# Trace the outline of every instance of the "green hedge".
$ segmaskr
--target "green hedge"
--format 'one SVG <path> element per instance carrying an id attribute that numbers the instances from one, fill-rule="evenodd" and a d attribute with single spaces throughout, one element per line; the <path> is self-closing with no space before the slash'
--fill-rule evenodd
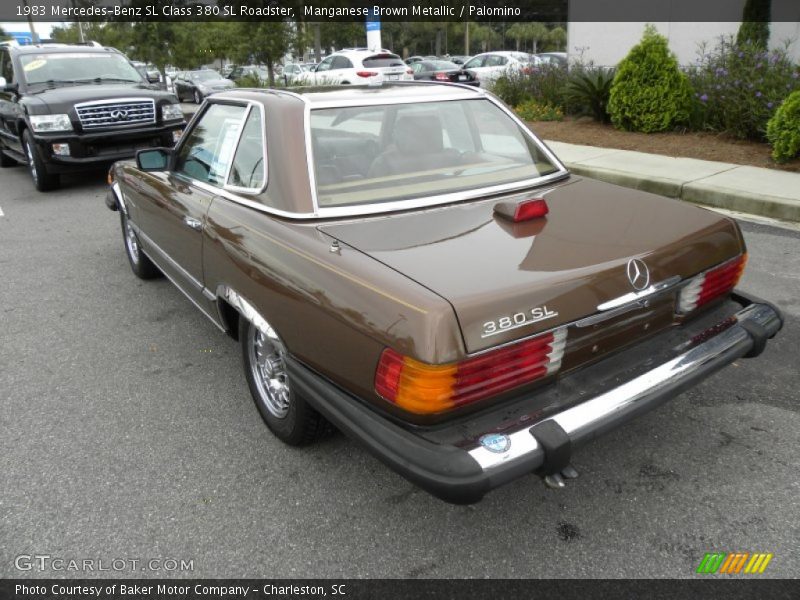
<path id="1" fill-rule="evenodd" d="M 658 33 L 652 25 L 648 25 L 640 43 L 633 47 L 628 55 L 619 65 L 611 88 L 608 109 L 613 124 L 620 129 L 650 133 L 669 130 L 688 121 L 692 95 L 692 90 L 687 77 L 680 69 L 676 57 L 670 52 L 666 38 Z"/>
<path id="2" fill-rule="evenodd" d="M 800 89 L 789 95 L 781 105 L 767 124 L 767 137 L 772 146 L 772 156 L 778 162 L 785 162 L 800 155 Z"/>

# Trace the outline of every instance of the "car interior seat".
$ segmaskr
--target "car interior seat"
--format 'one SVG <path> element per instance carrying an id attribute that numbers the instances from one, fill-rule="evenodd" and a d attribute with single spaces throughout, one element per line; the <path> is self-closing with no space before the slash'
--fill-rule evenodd
<path id="1" fill-rule="evenodd" d="M 395 123 L 393 131 L 394 143 L 375 159 L 369 170 L 369 177 L 378 177 L 432 170 L 460 164 L 461 156 L 457 150 L 450 148 L 444 148 L 442 124 L 438 116 L 430 114 L 401 116 Z"/>

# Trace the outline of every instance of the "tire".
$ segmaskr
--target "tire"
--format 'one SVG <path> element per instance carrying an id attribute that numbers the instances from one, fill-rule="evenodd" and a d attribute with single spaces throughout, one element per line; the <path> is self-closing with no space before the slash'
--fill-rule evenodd
<path id="1" fill-rule="evenodd" d="M 240 317 L 239 337 L 241 345 L 245 375 L 251 394 L 262 419 L 275 436 L 288 445 L 295 446 L 307 445 L 317 440 L 330 430 L 328 422 L 292 388 L 283 358 L 287 352 L 284 344 L 273 330 L 271 336 L 265 335 L 244 318 Z"/>
<path id="2" fill-rule="evenodd" d="M 162 273 L 154 263 L 143 253 L 139 240 L 128 219 L 121 209 L 120 214 L 123 243 L 129 263 L 134 274 L 139 278 L 145 280 L 153 279 L 161 277 Z"/>
<path id="3" fill-rule="evenodd" d="M 199 105 L 200 104 L 201 104 L 203 100 L 202 95 L 198 90 L 194 90 L 193 95 L 194 103 Z"/>
<path id="4" fill-rule="evenodd" d="M 23 133 L 23 145 L 28 161 L 28 167 L 34 184 L 37 190 L 41 192 L 49 191 L 58 188 L 60 184 L 60 177 L 56 174 L 48 173 L 46 166 L 38 153 L 30 131 L 26 129 Z"/>

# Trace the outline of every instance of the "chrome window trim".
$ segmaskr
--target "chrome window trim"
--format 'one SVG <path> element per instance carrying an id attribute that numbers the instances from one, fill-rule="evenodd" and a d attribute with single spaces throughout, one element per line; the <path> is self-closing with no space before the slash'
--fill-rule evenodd
<path id="1" fill-rule="evenodd" d="M 312 212 L 297 212 L 283 210 L 237 195 L 238 190 L 227 187 L 217 187 L 187 177 L 183 178 L 204 190 L 266 214 L 296 220 L 307 220 L 365 216 L 412 209 L 442 206 L 449 203 L 476 199 L 482 196 L 520 191 L 552 182 L 569 176 L 570 172 L 545 144 L 511 111 L 492 95 L 484 90 L 460 84 L 448 84 L 408 82 L 408 88 L 417 85 L 435 85 L 440 87 L 457 88 L 459 93 L 430 97 L 412 95 L 391 101 L 368 98 L 318 102 L 312 101 L 303 94 L 285 90 L 265 90 L 266 93 L 291 97 L 303 103 L 304 136 L 306 153 L 306 163 L 313 208 Z M 316 179 L 313 163 L 310 123 L 311 108 L 329 108 L 427 102 L 441 102 L 455 100 L 488 99 L 514 120 L 541 151 L 558 167 L 559 171 L 542 177 L 463 192 L 362 206 L 356 210 L 351 206 L 319 209 L 316 190 Z M 244 100 L 234 96 L 227 96 L 223 93 L 207 98 L 206 103 L 258 104 L 262 111 L 264 137 L 267 123 L 263 105 L 253 100 Z M 187 125 L 183 138 L 187 138 L 196 121 L 206 111 L 198 111 Z M 267 184 L 266 178 L 264 188 L 252 194 L 262 194 Z M 403 82 L 391 85 L 403 86 Z M 267 159 L 265 142 L 265 164 Z"/>
<path id="2" fill-rule="evenodd" d="M 246 108 L 240 122 L 234 150 L 223 181 L 226 182 L 221 186 L 216 186 L 196 179 L 176 170 L 170 170 L 169 172 L 199 188 L 217 195 L 223 195 L 228 198 L 237 201 L 246 199 L 236 197 L 236 193 L 255 195 L 263 193 L 267 186 L 268 180 L 266 137 L 266 123 L 264 107 L 261 103 L 254 101 L 227 97 L 229 98 L 208 98 L 206 107 L 201 111 L 197 111 L 186 127 L 179 145 L 175 147 L 174 152 L 176 157 L 187 141 L 196 124 L 208 111 L 208 107 L 214 104 L 221 105 L 234 105 Z M 263 185 L 258 188 L 244 188 L 227 185 L 231 170 L 241 139 L 246 121 L 254 106 L 259 108 L 262 120 L 262 151 L 264 155 L 264 163 L 263 167 L 264 179 Z M 248 206 L 267 208 L 264 204 L 246 201 Z M 286 211 L 280 211 L 286 213 L 286 216 L 296 214 Z M 226 190 L 229 194 L 223 194 Z M 269 212 L 276 209 L 270 209 Z"/>
<path id="3" fill-rule="evenodd" d="M 266 135 L 266 124 L 265 111 L 262 103 L 250 102 L 240 127 L 239 135 L 236 142 L 236 146 L 226 175 L 225 184 L 221 187 L 234 193 L 241 193 L 255 195 L 262 193 L 266 189 L 268 181 L 268 161 Z M 263 158 L 262 165 L 263 182 L 261 186 L 254 188 L 248 188 L 229 184 L 231 170 L 236 158 L 247 121 L 252 112 L 255 107 L 258 107 L 261 120 L 261 134 L 262 154 Z"/>

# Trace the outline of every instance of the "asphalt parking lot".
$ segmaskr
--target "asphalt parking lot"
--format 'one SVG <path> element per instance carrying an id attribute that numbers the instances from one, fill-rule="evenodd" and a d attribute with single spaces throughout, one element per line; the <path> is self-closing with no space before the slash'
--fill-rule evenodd
<path id="1" fill-rule="evenodd" d="M 773 552 L 766 577 L 800 577 L 797 541 L 800 537 L 800 336 L 800 232 L 743 222 L 751 259 L 741 288 L 768 298 L 785 310 L 786 326 L 760 359 L 739 362 L 660 409 L 578 451 L 573 462 L 581 476 L 561 491 L 549 490 L 533 475 L 490 493 L 478 506 L 451 506 L 429 496 L 389 470 L 341 434 L 302 450 L 283 446 L 263 426 L 244 383 L 238 345 L 219 332 L 166 280 L 143 282 L 133 277 L 123 253 L 118 216 L 104 208 L 104 173 L 70 178 L 60 193 L 35 193 L 24 167 L 0 172 L 0 482 L 0 577 L 90 576 L 94 573 L 17 570 L 14 559 L 21 555 L 45 555 L 67 559 L 171 559 L 193 561 L 193 571 L 106 572 L 101 575 L 178 577 L 691 577 L 705 551 Z"/>

